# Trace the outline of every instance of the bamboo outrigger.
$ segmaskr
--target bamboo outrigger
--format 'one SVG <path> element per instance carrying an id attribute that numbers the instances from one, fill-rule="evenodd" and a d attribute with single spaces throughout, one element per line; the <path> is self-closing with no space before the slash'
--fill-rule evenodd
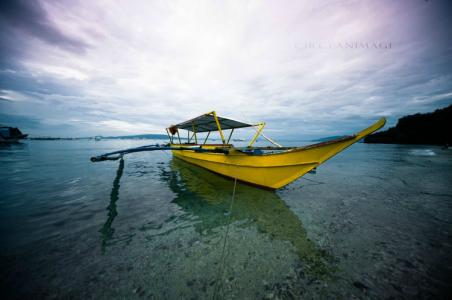
<path id="1" fill-rule="evenodd" d="M 175 157 L 228 177 L 259 186 L 271 189 L 278 189 L 297 179 L 356 142 L 384 126 L 386 120 L 382 118 L 371 126 L 356 134 L 306 146 L 290 147 L 284 147 L 274 141 L 263 134 L 264 122 L 256 124 L 249 124 L 217 116 L 215 110 L 187 121 L 166 128 L 170 143 L 163 145 L 152 145 L 112 152 L 91 158 L 92 161 L 112 160 L 119 159 L 124 154 L 143 151 L 162 150 L 171 150 Z M 247 147 L 234 147 L 230 142 L 234 129 L 252 127 L 256 128 L 256 133 L 249 143 Z M 275 146 L 269 147 L 252 147 L 260 135 Z M 219 132 L 221 143 L 217 144 L 211 144 L 207 142 L 211 132 Z M 187 142 L 183 143 L 179 130 L 187 130 Z M 203 141 L 198 140 L 200 133 L 208 133 Z M 224 135 L 224 130 L 230 130 L 228 137 Z"/>

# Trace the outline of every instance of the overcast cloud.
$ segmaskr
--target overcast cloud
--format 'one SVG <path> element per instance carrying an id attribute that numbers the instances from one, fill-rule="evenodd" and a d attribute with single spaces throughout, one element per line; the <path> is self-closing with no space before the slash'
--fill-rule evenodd
<path id="1" fill-rule="evenodd" d="M 307 138 L 350 133 L 363 128 L 382 116 L 388 117 L 390 126 L 402 115 L 433 110 L 452 103 L 452 10 L 447 0 L 320 1 L 39 1 L 0 1 L 0 122 L 19 126 L 32 135 L 82 136 L 163 133 L 166 126 L 215 109 L 220 115 L 250 122 L 267 121 L 267 135 L 277 138 Z"/>

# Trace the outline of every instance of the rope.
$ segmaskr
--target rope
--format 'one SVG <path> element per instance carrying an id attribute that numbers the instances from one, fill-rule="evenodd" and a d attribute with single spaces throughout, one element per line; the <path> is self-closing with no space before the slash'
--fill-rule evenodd
<path id="1" fill-rule="evenodd" d="M 235 177 L 234 182 L 233 192 L 229 209 L 229 215 L 224 238 L 223 246 L 222 250 L 220 267 L 218 275 L 217 283 L 215 286 L 214 294 L 213 295 L 213 299 L 217 299 L 218 285 L 222 282 L 223 272 L 225 260 L 225 252 L 228 234 L 229 234 L 229 229 L 231 221 L 232 211 L 235 196 L 237 179 Z M 222 289 L 223 292 L 223 285 L 221 285 Z"/>

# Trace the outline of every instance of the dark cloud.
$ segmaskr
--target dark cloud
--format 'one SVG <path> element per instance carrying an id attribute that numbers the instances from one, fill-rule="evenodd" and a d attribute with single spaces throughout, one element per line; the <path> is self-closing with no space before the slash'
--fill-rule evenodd
<path id="1" fill-rule="evenodd" d="M 9 1 L 2 0 L 0 3 L 0 26 L 1 30 L 0 36 L 2 40 L 0 51 L 1 55 L 13 56 L 19 54 L 25 50 L 32 50 L 23 48 L 27 43 L 23 40 L 27 37 L 20 35 L 24 33 L 29 36 L 33 36 L 52 45 L 56 46 L 75 53 L 84 53 L 89 45 L 83 41 L 67 35 L 60 30 L 49 20 L 46 12 L 41 6 L 39 1 L 15 0 Z"/>
<path id="2" fill-rule="evenodd" d="M 0 72 L 0 89 L 17 91 L 20 92 L 27 92 L 29 93 L 34 92 L 44 94 L 79 95 L 79 90 L 63 85 L 58 79 L 59 78 L 45 77 L 43 76 L 38 78 L 33 76 L 26 70 L 21 67 L 14 67 L 14 72 Z M 6 65 L 1 65 L 4 67 Z"/>

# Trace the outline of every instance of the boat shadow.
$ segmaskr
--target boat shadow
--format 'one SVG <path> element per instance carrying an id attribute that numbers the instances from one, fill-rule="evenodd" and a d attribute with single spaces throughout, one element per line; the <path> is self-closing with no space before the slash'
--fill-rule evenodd
<path id="1" fill-rule="evenodd" d="M 197 220 L 193 225 L 196 231 L 202 234 L 214 234 L 216 229 L 227 225 L 229 221 L 237 226 L 247 227 L 255 226 L 259 234 L 269 235 L 271 239 L 290 242 L 299 258 L 306 267 L 307 272 L 318 277 L 333 272 L 333 257 L 309 239 L 301 221 L 287 206 L 276 192 L 257 188 L 237 181 L 236 195 L 233 205 L 232 213 L 229 212 L 234 183 L 234 181 L 173 157 L 169 164 L 169 168 L 162 168 L 161 178 L 168 183 L 170 188 L 176 195 L 173 201 L 187 213 L 196 216 Z"/>
<path id="2" fill-rule="evenodd" d="M 119 197 L 120 180 L 123 174 L 124 166 L 124 161 L 121 157 L 119 164 L 113 184 L 112 189 L 110 195 L 110 200 L 109 204 L 106 209 L 107 211 L 107 220 L 99 231 L 101 234 L 101 251 L 104 255 L 109 242 L 113 237 L 115 230 L 112 226 L 114 220 L 118 214 L 117 210 L 117 206 L 116 202 L 118 201 Z"/>

